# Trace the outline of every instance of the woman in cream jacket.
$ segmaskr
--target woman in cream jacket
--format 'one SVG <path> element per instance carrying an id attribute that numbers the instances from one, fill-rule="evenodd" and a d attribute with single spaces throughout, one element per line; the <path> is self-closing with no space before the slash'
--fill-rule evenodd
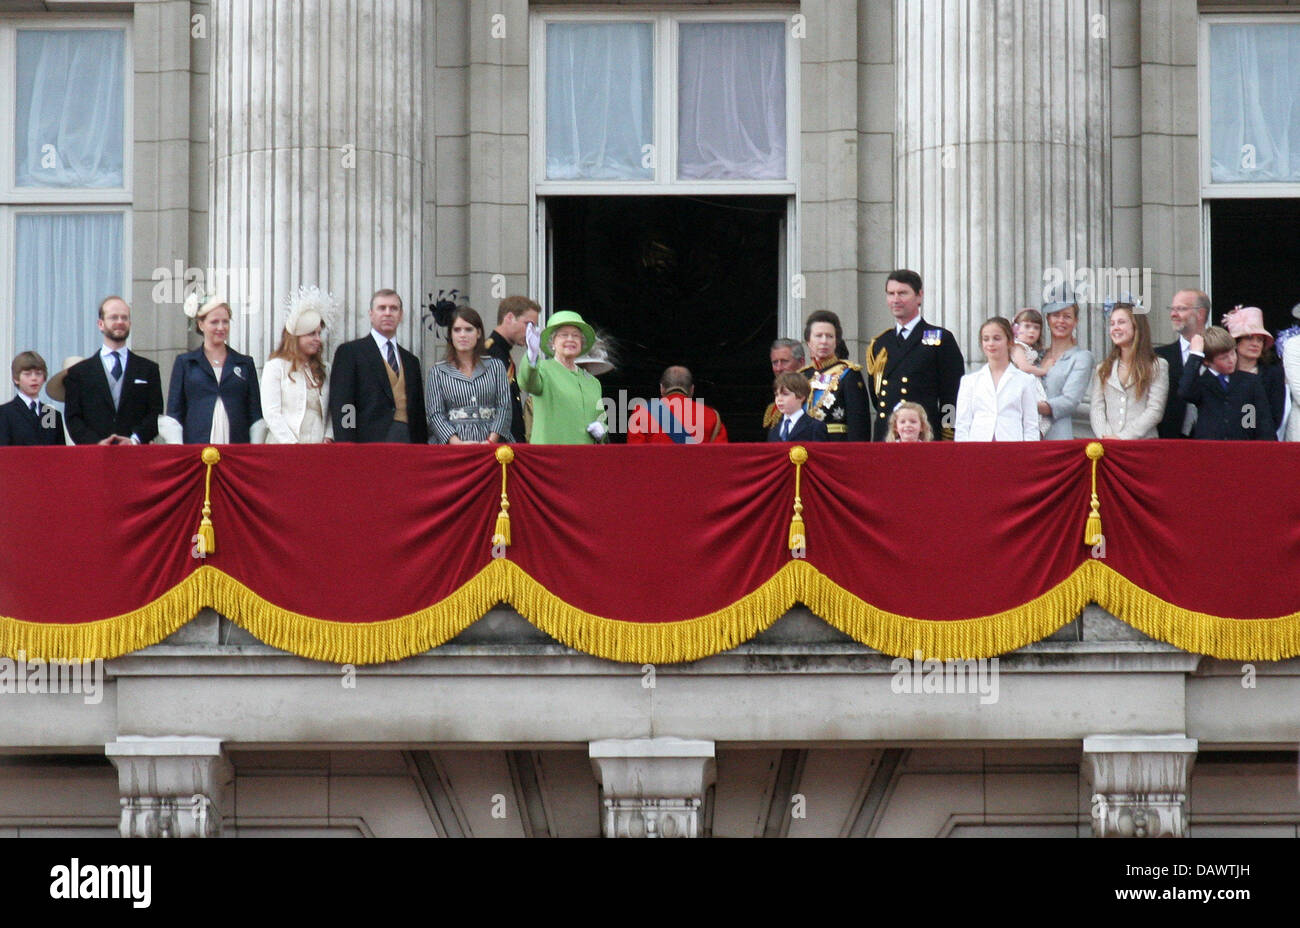
<path id="1" fill-rule="evenodd" d="M 292 301 L 280 344 L 265 365 L 261 381 L 263 414 L 267 427 L 266 443 L 319 443 L 333 440 L 332 423 L 328 414 L 329 391 L 327 369 L 322 357 L 322 329 L 326 327 L 326 316 L 332 316 L 333 300 L 313 287 L 301 289 Z"/>
<path id="2" fill-rule="evenodd" d="M 1169 389 L 1168 363 L 1152 349 L 1149 324 L 1145 315 L 1137 314 L 1131 305 L 1121 303 L 1114 306 L 1109 323 L 1109 334 L 1114 347 L 1092 375 L 1090 395 L 1090 423 L 1096 437 L 1114 439 L 1154 439 L 1158 437 L 1157 429 L 1164 415 Z"/>

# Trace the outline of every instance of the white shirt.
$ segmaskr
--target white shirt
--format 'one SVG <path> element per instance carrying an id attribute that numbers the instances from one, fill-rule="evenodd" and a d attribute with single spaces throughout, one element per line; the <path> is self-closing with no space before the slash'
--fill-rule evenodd
<path id="1" fill-rule="evenodd" d="M 784 416 L 782 425 L 778 427 L 778 435 L 781 434 L 780 429 L 784 428 L 786 435 L 792 434 L 796 424 L 804 414 L 803 409 L 796 409 L 795 412 L 788 416 Z"/>
<path id="2" fill-rule="evenodd" d="M 897 326 L 896 332 L 900 340 L 905 340 L 920 317 L 919 313 L 908 321 Z"/>
<path id="3" fill-rule="evenodd" d="M 382 358 L 386 364 L 388 360 L 387 346 L 391 341 L 395 355 L 398 359 L 399 368 L 401 365 L 401 358 L 396 341 L 385 336 L 373 327 L 370 334 L 375 341 L 379 349 Z"/>
<path id="4" fill-rule="evenodd" d="M 112 372 L 114 365 L 113 356 L 115 352 L 120 358 L 122 367 L 122 376 L 124 377 L 127 363 L 129 350 L 125 347 L 113 349 L 103 344 L 100 352 L 101 360 L 104 366 L 105 372 L 111 385 L 113 383 Z"/>
<path id="5" fill-rule="evenodd" d="M 1035 441 L 1040 439 L 1037 406 L 1038 399 L 1036 378 L 1010 364 L 995 387 L 987 364 L 978 371 L 962 377 L 957 400 L 955 439 L 959 441 Z"/>
<path id="6" fill-rule="evenodd" d="M 44 408 L 37 398 L 28 396 L 20 391 L 17 391 L 17 396 L 27 409 L 30 410 L 33 402 L 38 402 L 37 411 L 38 415 L 43 408 Z"/>

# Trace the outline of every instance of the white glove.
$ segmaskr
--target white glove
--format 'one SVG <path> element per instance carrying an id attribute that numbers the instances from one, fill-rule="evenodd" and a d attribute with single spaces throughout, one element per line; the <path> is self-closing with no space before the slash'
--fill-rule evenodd
<path id="1" fill-rule="evenodd" d="M 526 352 L 530 364 L 536 365 L 541 357 L 540 346 L 541 333 L 536 324 L 529 322 L 527 324 L 525 336 Z"/>
<path id="2" fill-rule="evenodd" d="M 605 426 L 599 421 L 594 421 L 587 427 L 586 431 L 595 441 L 599 442 L 603 440 L 607 433 Z"/>

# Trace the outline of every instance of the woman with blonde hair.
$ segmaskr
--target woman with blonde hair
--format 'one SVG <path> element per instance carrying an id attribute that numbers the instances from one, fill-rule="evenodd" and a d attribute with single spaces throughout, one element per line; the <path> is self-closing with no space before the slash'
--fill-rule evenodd
<path id="1" fill-rule="evenodd" d="M 261 381 L 264 413 L 267 427 L 266 444 L 313 444 L 333 441 L 333 424 L 327 413 L 329 393 L 327 366 L 324 361 L 322 330 L 329 329 L 338 317 L 338 303 L 332 295 L 313 286 L 300 288 L 288 301 L 289 310 L 279 344 L 265 365 Z"/>
<path id="2" fill-rule="evenodd" d="M 252 358 L 237 352 L 227 344 L 232 314 L 231 305 L 221 297 L 210 295 L 204 300 L 193 294 L 184 304 L 185 315 L 195 320 L 196 330 L 204 337 L 202 346 L 178 356 L 173 367 L 166 411 L 167 417 L 179 423 L 182 443 L 250 443 L 253 424 L 263 418 L 256 369 Z"/>
<path id="3" fill-rule="evenodd" d="M 1147 315 L 1136 313 L 1133 303 L 1116 303 L 1110 313 L 1109 332 L 1113 347 L 1092 376 L 1090 396 L 1090 419 L 1093 432 L 1099 438 L 1122 439 L 1153 439 L 1158 437 L 1157 428 L 1163 417 L 1169 390 L 1168 363 L 1154 352 Z"/>

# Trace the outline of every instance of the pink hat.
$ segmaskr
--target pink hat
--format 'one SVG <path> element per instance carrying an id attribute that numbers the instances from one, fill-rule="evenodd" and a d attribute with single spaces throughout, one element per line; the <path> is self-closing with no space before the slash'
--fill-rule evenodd
<path id="1" fill-rule="evenodd" d="M 1274 337 L 1264 328 L 1262 310 L 1256 307 L 1249 307 L 1237 306 L 1223 317 L 1223 324 L 1234 340 L 1251 335 L 1260 335 L 1264 337 L 1267 347 L 1273 345 Z"/>

